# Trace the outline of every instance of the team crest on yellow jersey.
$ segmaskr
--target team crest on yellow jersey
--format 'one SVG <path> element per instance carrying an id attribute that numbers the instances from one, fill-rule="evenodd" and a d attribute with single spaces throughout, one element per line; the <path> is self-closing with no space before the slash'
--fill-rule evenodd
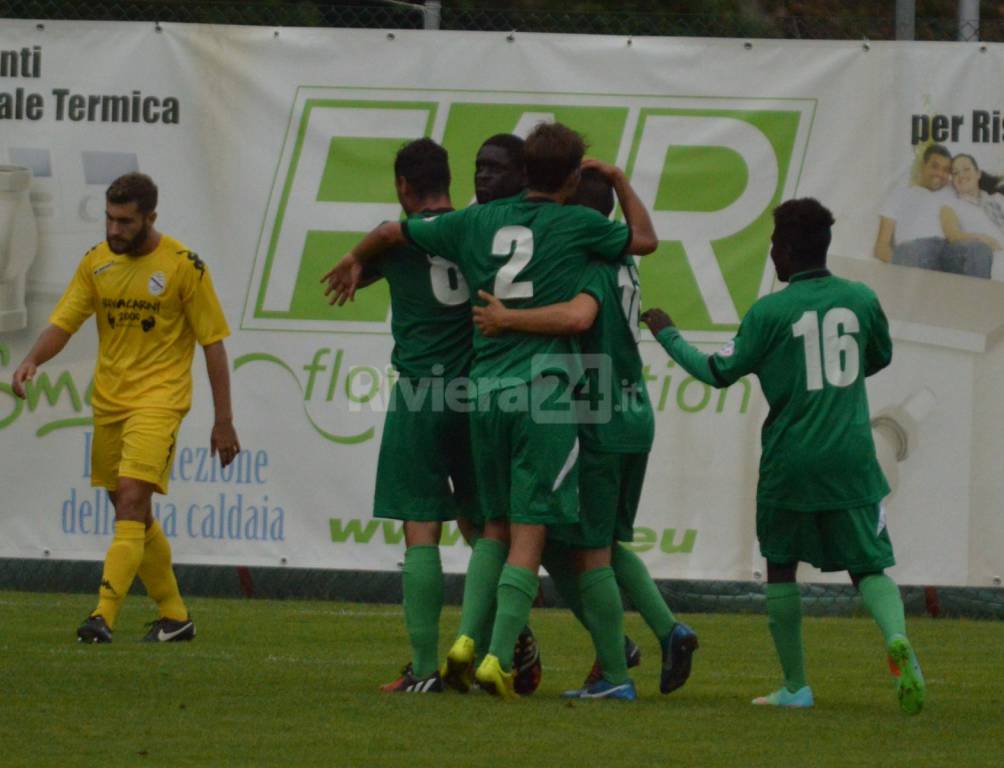
<path id="1" fill-rule="evenodd" d="M 159 271 L 152 274 L 148 279 L 148 290 L 151 295 L 156 296 L 162 295 L 165 291 L 167 279 L 165 273 L 161 271 Z"/>

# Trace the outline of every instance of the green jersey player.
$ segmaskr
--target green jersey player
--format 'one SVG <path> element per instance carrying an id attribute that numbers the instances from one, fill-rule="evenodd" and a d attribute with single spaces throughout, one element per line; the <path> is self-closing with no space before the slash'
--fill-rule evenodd
<path id="1" fill-rule="evenodd" d="M 381 688 L 386 692 L 440 693 L 444 688 L 438 671 L 438 629 L 443 600 L 443 576 L 439 547 L 443 521 L 456 520 L 469 531 L 476 507 L 468 441 L 468 415 L 460 408 L 451 407 L 448 398 L 456 394 L 453 384 L 467 376 L 470 364 L 472 330 L 468 287 L 456 266 L 440 256 L 404 244 L 385 253 L 367 269 L 367 283 L 386 278 L 390 290 L 394 344 L 391 361 L 399 376 L 390 398 L 383 428 L 377 471 L 373 517 L 404 520 L 405 550 L 402 584 L 406 625 L 413 656 L 399 678 Z M 409 219 L 429 219 L 452 210 L 449 193 L 450 171 L 446 150 L 427 138 L 403 145 L 394 160 L 396 194 Z"/>
<path id="2" fill-rule="evenodd" d="M 639 663 L 638 646 L 617 634 L 623 616 L 596 621 L 581 610 L 593 585 L 600 578 L 615 578 L 657 636 L 664 654 L 660 688 L 666 694 L 685 684 L 698 638 L 688 626 L 676 621 L 640 558 L 617 542 L 633 540 L 633 526 L 654 434 L 654 416 L 645 385 L 637 341 L 640 289 L 634 257 L 626 256 L 617 264 L 591 263 L 580 281 L 578 294 L 569 302 L 536 309 L 511 309 L 489 293 L 479 296 L 488 303 L 474 308 L 475 325 L 486 335 L 514 332 L 579 335 L 586 377 L 583 381 L 586 411 L 580 427 L 579 523 L 551 530 L 543 561 L 564 601 L 591 632 L 598 659 L 582 687 L 565 693 L 566 697 L 633 699 L 635 694 L 626 667 Z M 613 208 L 613 187 L 620 173 L 614 166 L 597 163 L 583 170 L 578 188 L 568 203 L 588 206 L 608 217 Z M 572 559 L 579 576 L 563 577 Z"/>
<path id="3" fill-rule="evenodd" d="M 517 334 L 491 338 L 475 334 L 472 372 L 478 403 L 471 420 L 471 439 L 480 508 L 486 519 L 483 537 L 473 551 L 469 570 L 477 567 L 482 540 L 509 542 L 509 551 L 498 581 L 496 618 L 489 649 L 475 676 L 485 689 L 507 698 L 515 697 L 511 668 L 513 643 L 525 623 L 538 588 L 537 574 L 548 525 L 575 521 L 578 441 L 574 417 L 561 397 L 576 376 L 577 348 L 569 338 Z M 631 228 L 582 207 L 560 205 L 575 191 L 585 146 L 580 136 L 561 124 L 540 124 L 526 139 L 527 194 L 439 216 L 436 220 L 383 225 L 365 237 L 328 276 L 329 288 L 340 302 L 352 298 L 365 264 L 387 249 L 407 241 L 455 261 L 470 286 L 526 306 L 543 306 L 571 299 L 579 275 L 592 258 L 616 263 L 624 253 L 653 252 L 658 244 L 644 208 L 632 191 L 630 197 Z M 491 606 L 492 594 L 484 594 L 469 611 L 465 601 L 460 636 L 446 657 L 450 676 L 468 676 L 476 655 L 473 640 L 463 631 L 468 614 Z"/>
<path id="4" fill-rule="evenodd" d="M 814 698 L 805 677 L 801 631 L 801 600 L 796 581 L 797 564 L 803 560 L 825 571 L 847 570 L 883 633 L 894 671 L 900 705 L 909 714 L 921 711 L 926 685 L 906 635 L 903 605 L 897 586 L 883 571 L 895 563 L 881 502 L 889 490 L 877 460 L 870 427 L 865 378 L 888 366 L 893 352 L 887 322 L 876 295 L 867 286 L 835 277 L 825 268 L 833 221 L 831 213 L 813 198 L 786 201 L 775 210 L 771 255 L 779 280 L 790 284 L 782 291 L 760 298 L 746 314 L 734 339 L 709 357 L 687 343 L 662 310 L 649 310 L 642 317 L 673 359 L 694 377 L 712 386 L 725 387 L 751 372 L 758 377 L 770 410 L 762 430 L 762 454 L 757 492 L 757 536 L 768 567 L 767 602 L 769 625 L 784 674 L 785 686 L 753 703 L 786 707 L 812 707 Z"/>

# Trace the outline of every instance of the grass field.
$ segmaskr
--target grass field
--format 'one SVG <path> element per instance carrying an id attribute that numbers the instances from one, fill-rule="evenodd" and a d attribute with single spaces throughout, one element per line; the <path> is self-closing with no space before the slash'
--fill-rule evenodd
<path id="1" fill-rule="evenodd" d="M 920 717 L 906 717 L 897 707 L 877 628 L 867 619 L 807 619 L 805 626 L 809 675 L 818 703 L 812 711 L 780 711 L 751 707 L 749 699 L 777 687 L 778 674 L 764 616 L 717 614 L 688 615 L 702 642 L 690 683 L 669 697 L 658 694 L 658 648 L 636 613 L 627 614 L 628 631 L 643 646 L 643 663 L 635 673 L 639 702 L 562 702 L 559 692 L 580 682 L 593 658 L 586 637 L 563 610 L 536 610 L 531 620 L 541 642 L 545 668 L 542 686 L 534 696 L 506 704 L 482 694 L 422 696 L 380 694 L 376 686 L 393 678 L 408 654 L 400 607 L 299 601 L 189 600 L 200 633 L 192 644 L 138 644 L 152 604 L 134 595 L 124 606 L 113 645 L 84 647 L 74 641 L 74 628 L 94 603 L 92 596 L 0 592 L 0 766 L 407 766 L 416 768 L 456 766 L 699 766 L 703 768 L 742 766 L 1002 766 L 1004 622 L 915 619 L 908 626 L 928 679 L 928 705 Z M 458 622 L 458 610 L 445 610 L 442 638 L 444 649 Z"/>

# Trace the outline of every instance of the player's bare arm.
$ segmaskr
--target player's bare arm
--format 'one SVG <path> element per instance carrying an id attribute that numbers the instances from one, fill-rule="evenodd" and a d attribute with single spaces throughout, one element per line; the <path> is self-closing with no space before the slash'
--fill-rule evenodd
<path id="1" fill-rule="evenodd" d="M 213 397 L 215 417 L 210 439 L 212 455 L 219 454 L 221 465 L 225 467 L 231 463 L 240 451 L 240 445 L 233 421 L 228 360 L 223 341 L 218 341 L 204 347 L 207 372 Z"/>
<path id="2" fill-rule="evenodd" d="M 403 228 L 399 222 L 384 222 L 369 233 L 327 273 L 321 279 L 321 283 L 328 283 L 324 294 L 330 297 L 329 303 L 341 306 L 347 301 L 354 300 L 354 296 L 362 280 L 364 267 L 392 248 L 406 244 Z"/>
<path id="3" fill-rule="evenodd" d="M 38 367 L 46 362 L 60 352 L 69 340 L 70 334 L 61 328 L 50 324 L 41 333 L 29 353 L 15 371 L 12 378 L 12 389 L 19 398 L 25 398 L 25 383 L 33 379 Z"/>
<path id="4" fill-rule="evenodd" d="M 509 331 L 549 335 L 577 335 L 589 329 L 595 320 L 600 306 L 591 294 L 581 293 L 569 301 L 536 308 L 516 309 L 506 307 L 496 296 L 480 289 L 477 295 L 487 304 L 473 307 L 474 322 L 479 331 L 486 336 L 497 336 Z"/>
<path id="5" fill-rule="evenodd" d="M 612 185 L 628 226 L 631 231 L 631 240 L 628 245 L 627 253 L 641 256 L 651 254 L 657 249 L 659 241 L 647 210 L 628 180 L 626 174 L 618 167 L 593 158 L 585 158 L 582 163 L 582 168 L 592 168 L 603 174 Z"/>

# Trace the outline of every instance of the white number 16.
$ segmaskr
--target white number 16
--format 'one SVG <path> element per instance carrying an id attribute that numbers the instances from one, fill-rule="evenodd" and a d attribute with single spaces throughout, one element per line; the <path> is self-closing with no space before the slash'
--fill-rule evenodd
<path id="1" fill-rule="evenodd" d="M 817 311 L 806 311 L 792 327 L 793 336 L 804 340 L 807 390 L 814 391 L 822 389 L 824 372 L 827 383 L 837 387 L 847 387 L 857 380 L 860 370 L 859 348 L 856 339 L 851 335 L 859 331 L 858 317 L 848 308 L 832 308 L 824 316 L 820 327 Z M 822 350 L 820 343 L 822 336 Z"/>

